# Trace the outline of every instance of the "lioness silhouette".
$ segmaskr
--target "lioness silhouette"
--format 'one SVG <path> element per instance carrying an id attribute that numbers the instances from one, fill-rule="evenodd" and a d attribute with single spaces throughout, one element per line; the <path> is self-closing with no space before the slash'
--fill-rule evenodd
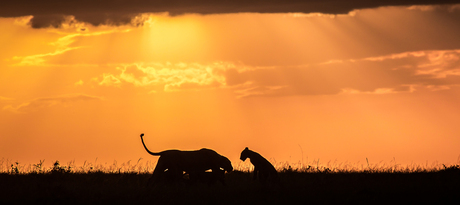
<path id="1" fill-rule="evenodd" d="M 143 146 L 148 153 L 154 156 L 160 156 L 151 178 L 148 183 L 148 185 L 154 184 L 163 179 L 174 180 L 182 180 L 184 172 L 188 173 L 191 178 L 200 178 L 201 174 L 210 169 L 215 173 L 219 173 L 222 167 L 224 172 L 234 170 L 229 159 L 219 154 L 213 150 L 204 148 L 199 150 L 188 151 L 174 150 L 167 150 L 159 152 L 151 152 L 146 146 L 143 139 L 144 133 L 140 135 Z"/>
<path id="2" fill-rule="evenodd" d="M 273 165 L 266 159 L 258 153 L 248 149 L 248 147 L 246 147 L 241 153 L 240 160 L 245 161 L 249 157 L 250 161 L 254 166 L 253 179 L 256 180 L 258 176 L 260 182 L 264 184 L 268 181 L 272 183 L 279 183 L 279 179 L 277 171 Z"/>

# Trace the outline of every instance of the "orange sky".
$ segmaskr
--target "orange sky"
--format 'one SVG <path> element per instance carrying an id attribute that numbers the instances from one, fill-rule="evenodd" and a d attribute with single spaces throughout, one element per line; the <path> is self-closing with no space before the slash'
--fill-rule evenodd
<path id="1" fill-rule="evenodd" d="M 171 16 L 166 13 L 144 13 L 132 19 L 132 24 L 120 25 L 94 25 L 74 20 L 70 15 L 60 27 L 32 28 L 29 23 L 32 16 L 0 18 L 0 142 L 0 159 L 18 161 L 23 164 L 56 161 L 82 163 L 86 160 L 104 162 L 124 162 L 141 158 L 156 161 L 156 157 L 149 156 L 142 147 L 139 134 L 144 133 L 147 146 L 152 150 L 212 148 L 238 165 L 240 152 L 247 146 L 274 162 L 312 161 L 365 162 L 367 157 L 372 163 L 396 161 L 401 164 L 436 162 L 450 164 L 459 163 L 460 149 L 460 43 L 460 5 L 438 6 L 386 7 L 357 10 L 341 15 L 293 13 L 275 13 L 269 14 L 247 13 L 202 15 L 190 14 Z"/>

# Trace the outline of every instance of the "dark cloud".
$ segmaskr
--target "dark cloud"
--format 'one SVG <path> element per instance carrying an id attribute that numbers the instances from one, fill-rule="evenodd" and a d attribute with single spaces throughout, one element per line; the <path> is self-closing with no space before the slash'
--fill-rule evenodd
<path id="1" fill-rule="evenodd" d="M 33 15 L 32 26 L 36 28 L 50 26 L 59 26 L 64 20 L 64 16 L 70 15 L 74 16 L 76 20 L 90 23 L 94 25 L 105 24 L 124 24 L 129 23 L 131 18 L 139 13 L 158 12 L 168 12 L 172 15 L 178 15 L 186 13 L 210 14 L 221 13 L 231 13 L 246 12 L 269 13 L 298 12 L 308 13 L 315 12 L 334 14 L 343 14 L 356 9 L 371 8 L 385 6 L 420 5 L 447 4 L 458 3 L 458 0 L 381 0 L 379 1 L 357 0 L 346 1 L 336 0 L 246 0 L 226 1 L 204 0 L 93 0 L 45 0 L 41 1 L 33 0 L 8 0 L 2 2 L 0 6 L 0 17 L 13 17 Z"/>
<path id="2" fill-rule="evenodd" d="M 40 28 L 47 27 L 51 26 L 56 28 L 60 27 L 64 23 L 68 23 L 70 24 L 75 23 L 78 21 L 82 22 L 86 22 L 96 26 L 103 24 L 108 25 L 125 25 L 131 23 L 131 19 L 136 16 L 133 14 L 114 14 L 108 13 L 104 14 L 96 13 L 88 13 L 84 14 L 79 14 L 71 15 L 76 18 L 72 19 L 66 18 L 70 15 L 56 14 L 34 15 L 31 21 L 31 26 L 34 28 Z"/>

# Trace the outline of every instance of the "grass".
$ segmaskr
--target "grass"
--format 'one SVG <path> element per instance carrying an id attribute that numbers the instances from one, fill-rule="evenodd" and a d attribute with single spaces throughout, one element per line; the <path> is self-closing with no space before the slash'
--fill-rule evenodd
<path id="1" fill-rule="evenodd" d="M 305 164 L 274 163 L 278 169 L 282 187 L 264 186 L 251 179 L 251 166 L 246 163 L 236 164 L 236 170 L 226 174 L 226 187 L 219 183 L 213 185 L 201 184 L 177 184 L 157 186 L 146 188 L 146 184 L 154 167 L 153 163 L 143 161 L 107 164 L 85 163 L 81 166 L 75 166 L 74 161 L 63 165 L 56 161 L 49 167 L 43 167 L 43 160 L 36 164 L 26 165 L 16 162 L 0 160 L 0 204 L 12 203 L 17 204 L 81 204 L 85 203 L 96 204 L 202 204 L 284 204 L 288 203 L 303 204 L 311 203 L 320 204 L 354 204 L 359 203 L 386 204 L 390 203 L 395 204 L 425 202 L 447 203 L 451 200 L 457 200 L 460 189 L 460 165 L 417 165 L 401 166 L 394 163 L 386 164 L 382 163 L 374 164 L 366 163 L 362 165 L 330 162 L 323 165 L 318 161 Z"/>

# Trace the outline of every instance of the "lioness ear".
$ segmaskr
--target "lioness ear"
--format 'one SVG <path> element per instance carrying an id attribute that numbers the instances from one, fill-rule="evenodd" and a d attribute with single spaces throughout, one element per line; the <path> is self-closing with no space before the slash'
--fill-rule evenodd
<path id="1" fill-rule="evenodd" d="M 248 147 L 246 147 L 245 150 L 248 150 Z"/>

